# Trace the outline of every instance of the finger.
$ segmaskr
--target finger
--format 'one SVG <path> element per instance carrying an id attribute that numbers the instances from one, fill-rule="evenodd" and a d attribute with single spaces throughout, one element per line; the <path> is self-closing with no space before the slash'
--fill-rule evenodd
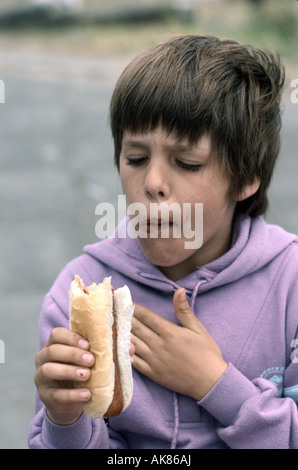
<path id="1" fill-rule="evenodd" d="M 150 378 L 152 377 L 152 370 L 149 364 L 141 357 L 137 354 L 136 353 L 133 357 L 132 365 L 134 369 Z"/>
<path id="2" fill-rule="evenodd" d="M 94 358 L 93 354 L 88 351 L 85 351 L 77 347 L 74 347 L 62 344 L 58 344 L 54 343 L 40 351 L 37 358 L 37 367 L 47 362 L 56 362 L 69 364 L 86 366 L 91 367 L 94 363 Z"/>
<path id="3" fill-rule="evenodd" d="M 167 328 L 170 324 L 170 322 L 151 310 L 139 304 L 135 303 L 135 307 L 133 319 L 136 319 L 148 328 L 154 332 L 158 335 L 163 335 Z"/>
<path id="4" fill-rule="evenodd" d="M 41 366 L 38 370 L 35 375 L 35 381 L 37 386 L 40 384 L 44 384 L 56 381 L 67 381 L 72 382 L 81 381 L 85 381 L 89 379 L 91 374 L 90 369 L 82 367 L 78 367 L 64 364 L 51 363 L 47 362 Z"/>
<path id="5" fill-rule="evenodd" d="M 131 335 L 131 339 L 134 346 L 134 354 L 144 358 L 149 356 L 147 355 L 152 352 L 152 345 L 150 348 L 143 340 L 136 336 L 132 333 Z"/>
<path id="6" fill-rule="evenodd" d="M 133 317 L 132 320 L 131 334 L 135 337 L 139 339 L 148 345 L 152 343 L 153 340 L 154 342 L 154 338 L 158 337 L 157 333 L 145 324 L 142 321 L 135 317 Z"/>
<path id="7" fill-rule="evenodd" d="M 71 389 L 56 388 L 55 387 L 51 388 L 47 388 L 44 394 L 42 394 L 42 398 L 45 402 L 50 404 L 53 403 L 58 403 L 61 405 L 72 403 L 81 403 L 90 400 L 91 396 L 91 391 L 85 388 Z"/>
<path id="8" fill-rule="evenodd" d="M 129 353 L 132 358 L 135 353 L 135 347 L 133 343 L 130 344 Z"/>
<path id="9" fill-rule="evenodd" d="M 196 332 L 202 332 L 203 326 L 195 316 L 190 307 L 186 296 L 184 288 L 179 288 L 175 293 L 173 299 L 173 304 L 177 317 L 180 322 L 182 326 Z"/>
<path id="10" fill-rule="evenodd" d="M 56 343 L 63 344 L 71 346 L 75 346 L 85 350 L 88 350 L 90 346 L 88 341 L 80 335 L 66 328 L 61 327 L 57 327 L 52 330 L 49 338 L 45 346 L 46 347 Z"/>

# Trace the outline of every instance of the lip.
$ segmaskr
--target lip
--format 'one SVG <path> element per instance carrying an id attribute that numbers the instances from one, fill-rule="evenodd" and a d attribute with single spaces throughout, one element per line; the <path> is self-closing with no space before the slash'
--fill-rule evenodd
<path id="1" fill-rule="evenodd" d="M 167 220 L 157 219 L 159 220 L 153 219 L 148 219 L 147 221 L 147 225 L 153 225 L 157 226 L 168 225 L 173 225 L 173 222 L 174 221 L 165 219 Z"/>
<path id="2" fill-rule="evenodd" d="M 163 229 L 164 228 L 169 227 L 170 229 L 174 226 L 173 221 L 169 220 L 165 220 L 159 219 L 158 220 L 154 219 L 148 219 L 146 224 L 144 228 L 147 233 L 157 233 L 160 235 Z"/>

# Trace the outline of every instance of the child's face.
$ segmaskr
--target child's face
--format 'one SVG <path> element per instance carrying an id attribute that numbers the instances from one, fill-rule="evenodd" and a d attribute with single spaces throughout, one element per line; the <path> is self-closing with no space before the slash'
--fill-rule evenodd
<path id="1" fill-rule="evenodd" d="M 152 132 L 144 134 L 132 134 L 128 132 L 124 133 L 120 158 L 120 174 L 123 190 L 127 198 L 127 204 L 136 203 L 142 203 L 150 215 L 150 204 L 165 202 L 168 206 L 174 203 L 178 203 L 182 211 L 183 203 L 191 203 L 193 228 L 195 219 L 194 204 L 198 202 L 203 204 L 203 243 L 200 248 L 186 249 L 184 243 L 190 240 L 184 237 L 174 238 L 171 231 L 168 238 L 156 237 L 138 238 L 139 242 L 147 258 L 156 265 L 169 277 L 176 280 L 188 274 L 197 268 L 219 257 L 229 248 L 231 233 L 232 220 L 236 202 L 228 196 L 229 192 L 229 181 L 220 171 L 217 161 L 211 155 L 211 142 L 209 137 L 203 137 L 196 145 L 190 146 L 187 140 L 178 140 L 175 134 L 168 135 L 163 129 L 159 128 Z"/>

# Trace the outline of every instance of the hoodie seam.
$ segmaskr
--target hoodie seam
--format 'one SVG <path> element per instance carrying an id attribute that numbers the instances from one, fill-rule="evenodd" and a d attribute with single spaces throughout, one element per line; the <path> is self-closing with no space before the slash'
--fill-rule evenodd
<path id="1" fill-rule="evenodd" d="M 48 296 L 52 302 L 66 318 L 68 318 L 67 311 L 65 314 L 65 312 L 61 307 L 50 291 L 49 293 L 48 291 Z"/>
<path id="2" fill-rule="evenodd" d="M 182 287 L 174 281 L 165 277 L 163 278 L 160 276 L 154 274 L 146 273 L 138 270 L 137 275 L 146 279 L 155 280 L 159 282 L 161 282 L 170 286 L 175 290 L 179 288 L 180 287 Z"/>

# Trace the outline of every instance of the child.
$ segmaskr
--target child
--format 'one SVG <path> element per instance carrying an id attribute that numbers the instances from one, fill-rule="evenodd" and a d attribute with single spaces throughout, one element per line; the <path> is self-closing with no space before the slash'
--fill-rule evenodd
<path id="1" fill-rule="evenodd" d="M 280 95 L 284 80 L 282 67 L 274 56 L 229 40 L 192 35 L 174 38 L 154 47 L 135 59 L 124 71 L 117 84 L 111 101 L 110 116 L 115 149 L 115 158 L 128 204 L 141 203 L 148 211 L 151 204 L 191 203 L 193 218 L 195 203 L 203 203 L 203 245 L 186 249 L 186 236 L 174 237 L 171 217 L 169 237 L 160 237 L 161 221 L 157 220 L 158 237 L 116 237 L 128 220 L 123 221 L 115 236 L 86 247 L 83 254 L 65 267 L 45 299 L 40 320 L 40 351 L 37 355 L 35 381 L 38 393 L 35 417 L 29 430 L 29 447 L 34 448 L 250 448 L 298 448 L 298 367 L 295 347 L 298 330 L 298 238 L 276 226 L 266 224 L 262 217 L 268 207 L 266 194 L 280 146 Z M 84 386 L 94 360 L 87 341 L 68 329 L 68 289 L 75 274 L 79 274 L 86 285 L 111 275 L 114 288 L 127 284 L 136 304 L 132 327 L 132 345 L 134 388 L 132 403 L 120 416 L 110 419 L 107 426 L 103 419 L 91 419 L 81 411 L 81 403 L 90 399 L 90 393 Z M 81 381 L 81 388 L 73 388 L 73 381 Z"/>

